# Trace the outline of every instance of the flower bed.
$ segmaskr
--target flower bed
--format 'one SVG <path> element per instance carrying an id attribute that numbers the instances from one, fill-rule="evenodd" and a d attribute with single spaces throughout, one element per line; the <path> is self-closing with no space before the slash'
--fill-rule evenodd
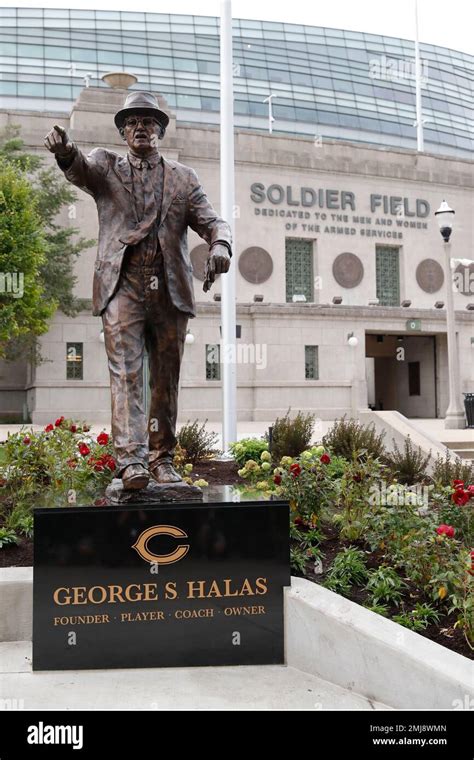
<path id="1" fill-rule="evenodd" d="M 390 477 L 389 468 L 368 454 L 354 455 L 351 461 L 333 455 L 320 446 L 308 449 L 295 458 L 283 457 L 275 468 L 268 451 L 262 452 L 258 460 L 249 458 L 238 472 L 248 483 L 247 487 L 288 498 L 291 509 L 291 561 L 293 573 L 317 582 L 412 630 L 423 634 L 469 657 L 474 655 L 474 486 L 455 479 L 449 487 L 427 480 L 412 486 L 402 485 Z"/>
<path id="2" fill-rule="evenodd" d="M 25 429 L 9 437 L 0 447 L 0 549 L 19 546 L 29 553 L 25 539 L 31 539 L 33 531 L 33 507 L 49 507 L 70 505 L 87 506 L 94 505 L 99 507 L 105 505 L 105 489 L 114 476 L 117 467 L 110 435 L 102 431 L 96 438 L 91 435 L 89 425 L 61 416 L 38 433 Z M 186 461 L 186 452 L 177 446 L 174 464 L 185 481 L 192 483 L 191 473 L 194 465 Z M 197 485 L 206 486 L 207 482 L 201 478 L 193 482 Z"/>
<path id="3" fill-rule="evenodd" d="M 474 642 L 474 484 L 457 479 L 448 486 L 425 479 L 408 487 L 391 478 L 389 467 L 365 451 L 349 459 L 334 455 L 322 446 L 311 447 L 296 457 L 284 456 L 275 464 L 266 442 L 260 439 L 233 444 L 234 462 L 202 461 L 194 468 L 200 484 L 227 483 L 268 496 L 281 496 L 291 503 L 291 562 L 293 574 L 308 578 L 468 657 L 472 657 Z M 116 465 L 109 437 L 104 433 L 92 439 L 88 425 L 60 418 L 39 433 L 23 432 L 10 437 L 0 448 L 0 550 L 0 566 L 32 564 L 32 505 L 102 505 L 105 487 L 114 475 Z M 190 482 L 192 466 L 186 460 L 186 453 L 178 448 L 174 464 Z"/>

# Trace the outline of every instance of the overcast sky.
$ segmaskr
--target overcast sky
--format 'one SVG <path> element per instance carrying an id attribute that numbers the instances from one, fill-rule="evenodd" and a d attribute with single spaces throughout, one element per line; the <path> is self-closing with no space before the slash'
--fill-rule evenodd
<path id="1" fill-rule="evenodd" d="M 233 17 L 271 20 L 348 29 L 410 39 L 414 39 L 414 12 L 415 0 L 330 0 L 322 3 L 312 0 L 232 0 Z M 434 44 L 474 53 L 474 5 L 472 0 L 419 0 L 420 40 Z M 30 0 L 20 1 L 0 0 L 2 6 L 98 9 L 177 13 L 201 15 L 220 15 L 220 0 L 42 0 Z"/>

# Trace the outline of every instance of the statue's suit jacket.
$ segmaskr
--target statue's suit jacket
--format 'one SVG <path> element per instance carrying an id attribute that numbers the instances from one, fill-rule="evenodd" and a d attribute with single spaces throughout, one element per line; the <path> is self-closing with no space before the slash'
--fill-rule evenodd
<path id="1" fill-rule="evenodd" d="M 87 156 L 74 145 L 73 160 L 67 167 L 57 156 L 57 163 L 69 181 L 95 198 L 99 221 L 99 242 L 93 282 L 93 312 L 95 316 L 101 315 L 117 289 L 124 254 L 128 244 L 127 236 L 133 233 L 139 224 L 135 209 L 131 168 L 128 158 L 102 148 L 93 149 Z M 195 317 L 195 307 L 192 276 L 192 267 L 187 244 L 187 230 L 188 226 L 198 233 L 209 245 L 220 240 L 232 244 L 230 225 L 216 214 L 205 193 L 194 170 L 176 161 L 163 158 L 164 177 L 162 202 L 158 237 L 163 256 L 166 282 L 171 300 L 178 309 Z"/>

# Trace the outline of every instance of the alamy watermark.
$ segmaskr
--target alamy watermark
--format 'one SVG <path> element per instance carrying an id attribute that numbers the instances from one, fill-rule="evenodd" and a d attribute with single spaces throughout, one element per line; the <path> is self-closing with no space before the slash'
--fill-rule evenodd
<path id="1" fill-rule="evenodd" d="M 416 60 L 411 58 L 406 59 L 392 58 L 382 55 L 382 56 L 370 59 L 369 62 L 369 77 L 372 79 L 383 80 L 391 82 L 416 82 Z M 427 59 L 421 59 L 420 64 L 420 81 L 423 87 L 428 83 L 429 75 L 429 65 Z"/>
<path id="2" fill-rule="evenodd" d="M 219 344 L 213 344 L 208 346 L 206 353 L 206 359 L 209 364 L 255 364 L 257 369 L 265 369 L 267 366 L 267 343 L 234 343 L 224 344 L 222 339 Z"/>
<path id="3" fill-rule="evenodd" d="M 24 294 L 24 274 L 21 272 L 0 272 L 0 294 L 9 294 L 14 298 L 22 298 Z"/>
<path id="4" fill-rule="evenodd" d="M 418 484 L 409 488 L 385 483 L 383 480 L 381 483 L 373 484 L 369 490 L 368 503 L 374 506 L 396 506 L 403 507 L 408 506 L 423 507 L 427 508 L 429 504 L 430 487 Z"/>

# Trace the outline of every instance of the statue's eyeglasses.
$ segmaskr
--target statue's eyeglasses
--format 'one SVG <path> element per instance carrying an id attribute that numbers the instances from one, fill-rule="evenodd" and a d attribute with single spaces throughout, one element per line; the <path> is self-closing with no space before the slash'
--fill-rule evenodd
<path id="1" fill-rule="evenodd" d="M 147 130 L 151 128 L 158 124 L 157 120 L 152 117 L 130 117 L 125 120 L 124 126 L 131 128 L 135 128 L 140 122 Z"/>

